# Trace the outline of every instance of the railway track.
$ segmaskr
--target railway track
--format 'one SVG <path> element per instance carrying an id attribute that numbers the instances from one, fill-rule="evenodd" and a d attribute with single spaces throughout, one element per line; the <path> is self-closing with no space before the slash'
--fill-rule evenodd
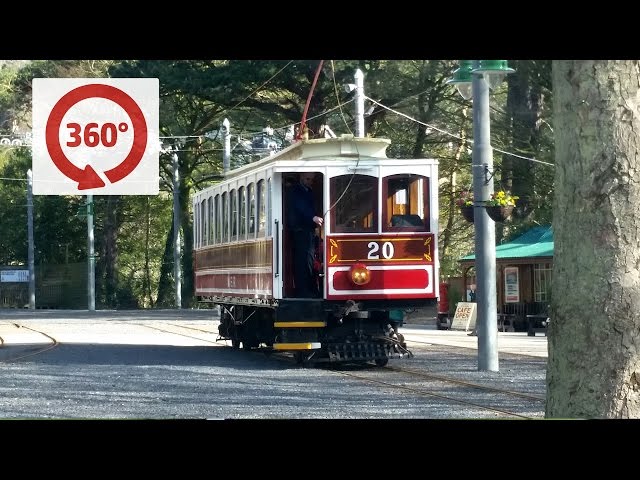
<path id="1" fill-rule="evenodd" d="M 379 388 L 400 391 L 410 395 L 434 399 L 448 405 L 447 409 L 456 404 L 473 418 L 498 418 L 537 419 L 544 418 L 546 385 L 544 384 L 546 364 L 546 359 L 537 356 L 508 353 L 501 353 L 501 372 L 480 372 L 475 369 L 477 350 L 462 346 L 435 344 L 425 341 L 408 341 L 409 348 L 414 352 L 415 358 L 407 362 L 397 359 L 382 369 L 369 364 L 336 365 L 332 364 L 319 365 L 338 374 L 375 385 Z M 526 377 L 532 369 L 538 372 L 534 379 Z M 459 366 L 462 358 L 467 369 Z"/>
<path id="2" fill-rule="evenodd" d="M 457 405 L 465 412 L 461 418 L 542 419 L 544 414 L 545 397 L 491 385 L 425 371 L 392 366 L 378 367 L 368 364 L 356 364 L 327 365 L 318 363 L 318 367 L 360 382 L 366 382 L 378 388 L 424 398 L 432 399 L 440 403 L 448 410 Z M 276 354 L 272 356 L 294 364 L 294 359 L 287 355 Z"/>
<path id="3" fill-rule="evenodd" d="M 1 322 L 0 327 L 0 363 L 12 362 L 44 353 L 59 346 L 60 342 L 51 334 L 39 329 L 16 322 Z M 217 338 L 217 327 L 210 329 L 181 325 L 174 322 L 164 322 L 160 324 L 165 328 L 138 322 L 115 322 L 111 325 L 119 323 L 125 324 L 129 326 L 134 325 L 160 332 L 203 342 L 214 344 L 221 343 Z M 206 335 L 187 334 L 176 331 L 176 329 L 188 330 Z"/>
<path id="4" fill-rule="evenodd" d="M 0 335 L 0 354 L 5 350 L 6 355 L 0 355 L 0 363 L 4 363 L 16 361 L 43 353 L 58 347 L 59 343 L 56 339 L 45 332 L 22 324 L 12 322 L 10 323 L 6 322 L 1 325 L 4 327 L 0 332 L 5 335 Z M 22 343 L 23 347 L 18 347 L 13 344 L 9 345 L 5 338 L 14 336 L 14 332 L 10 332 L 12 328 L 17 330 L 22 329 L 28 331 L 28 336 L 32 343 Z M 34 333 L 36 337 L 42 337 L 39 342 L 34 342 Z M 20 336 L 24 336 L 20 331 Z"/>

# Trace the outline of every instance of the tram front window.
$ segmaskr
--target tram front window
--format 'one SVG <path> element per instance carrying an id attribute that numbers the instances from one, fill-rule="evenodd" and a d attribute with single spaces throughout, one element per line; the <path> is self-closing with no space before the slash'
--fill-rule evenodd
<path id="1" fill-rule="evenodd" d="M 382 215 L 383 219 L 383 231 L 426 231 L 429 224 L 428 213 L 428 202 L 427 179 L 421 176 L 409 174 L 387 176 L 383 180 L 383 194 L 385 198 Z"/>
<path id="2" fill-rule="evenodd" d="M 338 233 L 364 233 L 377 231 L 378 204 L 378 185 L 376 177 L 354 174 L 333 177 L 330 181 L 330 191 L 332 211 L 331 222 L 331 231 Z"/>

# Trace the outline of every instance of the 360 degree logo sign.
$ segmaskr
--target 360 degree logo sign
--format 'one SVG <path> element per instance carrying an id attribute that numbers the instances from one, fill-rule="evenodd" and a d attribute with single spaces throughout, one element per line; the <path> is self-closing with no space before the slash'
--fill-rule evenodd
<path id="1" fill-rule="evenodd" d="M 158 79 L 33 79 L 33 193 L 37 195 L 44 194 L 131 194 L 144 195 L 157 194 L 159 189 L 158 142 L 158 100 L 159 92 Z"/>

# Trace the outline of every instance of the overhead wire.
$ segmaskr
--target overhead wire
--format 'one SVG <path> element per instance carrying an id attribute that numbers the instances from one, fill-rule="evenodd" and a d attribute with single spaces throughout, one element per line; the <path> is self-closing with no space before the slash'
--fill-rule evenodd
<path id="1" fill-rule="evenodd" d="M 369 97 L 365 96 L 366 99 L 385 109 L 419 124 L 437 131 L 444 134 L 462 141 L 471 145 L 474 143 L 472 139 L 465 139 L 460 136 L 439 128 L 431 124 L 428 124 L 403 113 L 395 110 Z M 520 155 L 493 147 L 493 150 L 501 153 L 507 155 L 537 163 L 555 167 L 555 164 Z"/>
<path id="2" fill-rule="evenodd" d="M 350 134 L 354 134 L 353 133 L 349 126 L 341 107 L 335 76 L 335 69 L 334 62 L 332 59 L 331 62 L 332 78 L 333 80 L 334 90 L 336 98 L 337 103 L 340 108 L 340 111 L 341 117 L 346 127 Z"/>
<path id="3" fill-rule="evenodd" d="M 259 91 L 266 85 L 270 82 L 293 62 L 293 59 L 284 66 L 268 79 L 242 100 L 230 108 L 222 110 L 219 114 L 222 113 L 233 110 L 250 98 Z"/>

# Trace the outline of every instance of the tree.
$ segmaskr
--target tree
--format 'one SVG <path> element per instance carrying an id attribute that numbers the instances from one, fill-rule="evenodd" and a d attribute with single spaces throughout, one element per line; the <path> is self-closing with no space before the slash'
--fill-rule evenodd
<path id="1" fill-rule="evenodd" d="M 581 418 L 640 418 L 640 215 L 639 148 L 640 113 L 638 109 L 640 60 L 622 61 L 601 60 L 597 61 L 553 61 L 554 119 L 556 159 L 554 210 L 554 265 L 548 364 L 546 417 Z"/>
<path id="2" fill-rule="evenodd" d="M 550 114 L 550 82 L 551 64 L 549 60 L 535 61 L 530 60 L 524 61 L 509 62 L 516 72 L 507 76 L 508 92 L 506 106 L 509 125 L 496 124 L 497 129 L 510 137 L 506 143 L 509 151 L 524 157 L 531 157 L 548 162 L 553 155 L 551 130 L 547 121 Z M 543 223 L 549 223 L 551 205 L 548 200 L 553 176 L 553 168 L 507 154 L 502 154 L 501 181 L 502 188 L 507 189 L 519 196 L 516 212 L 517 216 L 527 221 L 527 228 L 535 221 Z"/>
<path id="3" fill-rule="evenodd" d="M 182 274 L 182 306 L 191 307 L 194 299 L 193 270 L 193 236 L 190 209 L 190 196 L 194 188 L 220 177 L 220 162 L 212 154 L 212 148 L 202 146 L 202 136 L 219 127 L 224 107 L 201 96 L 217 88 L 211 86 L 209 78 L 218 62 L 182 61 L 132 61 L 114 65 L 110 72 L 112 77 L 158 77 L 160 81 L 160 128 L 162 137 L 173 137 L 171 147 L 178 157 L 179 181 L 178 192 L 173 192 L 173 173 L 172 152 L 160 155 L 160 190 L 177 194 L 179 198 L 182 247 L 181 252 Z M 172 277 L 173 267 L 173 217 L 167 216 L 161 228 L 166 232 L 165 246 L 159 271 L 157 305 L 162 306 L 176 305 L 175 292 L 167 287 L 176 280 Z"/>
<path id="4" fill-rule="evenodd" d="M 223 175 L 220 124 L 227 117 L 233 133 L 231 167 L 239 166 L 256 155 L 240 146 L 266 126 L 273 127 L 275 136 L 282 140 L 292 125 L 299 124 L 319 65 L 319 60 L 105 60 L 34 60 L 11 68 L 0 66 L 0 118 L 0 132 L 9 128 L 15 120 L 30 123 L 32 78 L 99 77 L 127 78 L 144 77 L 160 78 L 160 135 L 166 151 L 160 155 L 160 196 L 95 196 L 96 284 L 98 307 L 117 308 L 124 305 L 175 306 L 172 203 L 173 191 L 173 154 L 178 155 L 182 285 L 183 307 L 193 305 L 193 245 L 191 193 L 220 180 Z M 325 123 L 338 135 L 355 132 L 354 92 L 346 92 L 343 85 L 354 82 L 355 69 L 361 69 L 365 77 L 365 134 L 393 140 L 387 152 L 390 158 L 424 157 L 437 158 L 440 163 L 440 262 L 442 275 L 459 275 L 458 258 L 473 248 L 473 225 L 463 221 L 453 201 L 461 189 L 471 185 L 471 102 L 463 100 L 446 81 L 458 62 L 443 60 L 325 60 L 305 118 L 313 134 Z M 492 144 L 495 148 L 545 160 L 551 155 L 546 103 L 550 83 L 547 62 L 518 61 L 516 75 L 508 77 L 511 103 L 507 101 L 507 82 L 492 94 Z M 75 218 L 55 228 L 43 228 L 47 241 L 36 240 L 36 261 L 54 262 L 62 252 L 86 260 L 86 221 Z M 521 196 L 528 188 L 534 195 L 537 222 L 547 218 L 539 215 L 553 185 L 540 173 L 552 170 L 546 167 L 532 169 L 526 161 L 516 160 L 527 171 L 517 172 L 506 156 L 496 162 L 496 179 L 513 179 L 513 192 Z M 26 236 L 11 229 L 12 222 L 22 225 L 25 212 L 12 206 L 14 186 L 0 182 L 0 199 L 5 207 L 2 240 L 4 258 L 14 259 L 24 248 Z M 505 235 L 533 220 L 532 215 L 501 227 Z M 75 212 L 84 199 L 82 195 L 64 199 L 65 209 Z M 79 236 L 63 247 L 55 243 L 77 231 Z M 26 178 L 26 160 L 14 176 Z M 0 147 L 0 165 L 11 159 Z M 37 219 L 63 220 L 40 215 L 36 208 Z M 42 204 L 57 205 L 58 200 Z"/>

